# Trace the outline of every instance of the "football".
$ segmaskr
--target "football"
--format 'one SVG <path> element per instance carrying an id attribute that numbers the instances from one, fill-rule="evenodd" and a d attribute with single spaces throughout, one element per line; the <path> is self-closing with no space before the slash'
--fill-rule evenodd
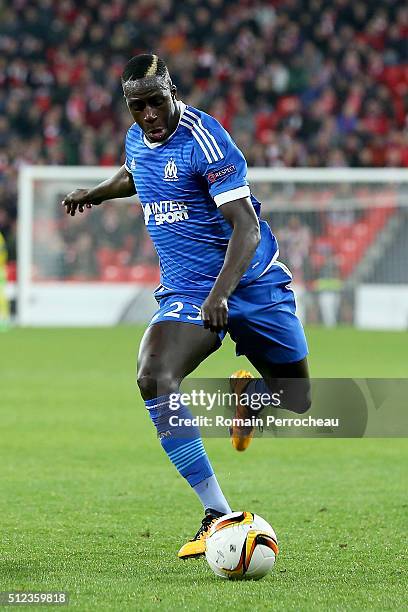
<path id="1" fill-rule="evenodd" d="M 261 517 L 253 513 L 244 511 L 231 513 L 221 517 L 214 523 L 206 540 L 206 558 L 209 565 L 216 575 L 223 578 L 239 580 L 246 579 L 259 579 L 265 576 L 273 567 L 278 551 L 277 537 L 271 525 Z"/>

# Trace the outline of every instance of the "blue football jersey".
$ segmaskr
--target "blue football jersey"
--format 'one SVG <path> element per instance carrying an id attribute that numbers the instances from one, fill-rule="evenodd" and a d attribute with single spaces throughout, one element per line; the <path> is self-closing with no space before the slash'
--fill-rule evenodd
<path id="1" fill-rule="evenodd" d="M 260 203 L 251 194 L 246 177 L 247 169 L 245 158 L 229 135 L 216 119 L 179 101 L 181 114 L 177 128 L 167 140 L 161 143 L 150 143 L 136 123 L 131 126 L 126 135 L 126 169 L 132 174 L 136 189 L 143 208 L 145 223 L 159 257 L 161 273 L 161 283 L 167 289 L 188 293 L 207 294 L 213 285 L 223 264 L 232 229 L 219 210 L 223 204 L 249 195 L 258 217 L 260 213 Z M 261 241 L 251 262 L 240 282 L 242 287 L 260 276 L 277 255 L 277 243 L 266 221 L 260 221 Z"/>

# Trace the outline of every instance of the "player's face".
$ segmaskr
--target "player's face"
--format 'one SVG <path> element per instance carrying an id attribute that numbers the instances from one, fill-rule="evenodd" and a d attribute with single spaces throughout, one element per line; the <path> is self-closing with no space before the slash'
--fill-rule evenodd
<path id="1" fill-rule="evenodd" d="M 152 142 L 161 142 L 167 139 L 176 128 L 179 116 L 179 112 L 175 97 L 176 93 L 176 87 L 168 80 L 160 78 L 147 78 L 123 83 L 124 94 L 128 108 L 134 120 L 140 127 L 143 131 L 147 139 Z"/>

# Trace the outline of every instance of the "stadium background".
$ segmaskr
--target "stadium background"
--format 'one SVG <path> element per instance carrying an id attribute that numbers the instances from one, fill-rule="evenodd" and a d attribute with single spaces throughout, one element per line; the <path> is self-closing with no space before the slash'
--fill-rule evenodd
<path id="1" fill-rule="evenodd" d="M 152 48 L 165 58 L 182 98 L 214 115 L 230 132 L 247 157 L 249 167 L 408 168 L 408 66 L 407 61 L 408 9 L 403 1 L 360 2 L 338 1 L 231 2 L 219 0 L 175 2 L 167 1 L 60 2 L 15 0 L 2 8 L 0 79 L 2 83 L 0 130 L 0 230 L 5 238 L 9 255 L 8 276 L 11 282 L 16 278 L 16 230 L 17 172 L 25 164 L 110 166 L 123 163 L 123 139 L 130 120 L 120 85 L 120 73 L 129 56 Z M 408 258 L 406 192 L 386 186 L 326 186 L 273 197 L 268 191 L 255 192 L 264 204 L 264 213 L 280 241 L 281 258 L 292 269 L 298 291 L 308 293 L 302 308 L 302 318 L 309 323 L 354 324 L 354 287 L 359 283 L 408 283 L 408 271 L 404 263 Z M 61 280 L 155 283 L 158 277 L 156 255 L 146 234 L 139 206 L 129 211 L 108 204 L 75 225 L 59 211 L 47 219 L 40 215 L 33 230 L 36 241 L 32 273 L 35 280 Z"/>
<path id="2" fill-rule="evenodd" d="M 134 387 L 134 361 L 144 326 L 125 325 L 101 329 L 11 329 L 0 336 L 1 493 L 2 543 L 0 558 L 0 590 L 69 590 L 73 607 L 82 610 L 270 610 L 371 610 L 403 609 L 406 605 L 406 487 L 407 445 L 404 439 L 323 440 L 258 438 L 244 455 L 232 451 L 226 438 L 205 441 L 218 476 L 234 509 L 243 506 L 269 519 L 278 533 L 281 551 L 273 576 L 257 584 L 217 582 L 204 562 L 180 565 L 175 553 L 201 521 L 201 509 L 160 452 L 144 407 Z M 232 133 L 253 167 L 407 168 L 407 54 L 408 12 L 404 2 L 299 1 L 254 2 L 213 0 L 70 1 L 12 0 L 0 4 L 0 166 L 0 231 L 7 240 L 9 287 L 16 276 L 17 173 L 26 164 L 46 165 L 57 176 L 62 164 L 109 167 L 123 162 L 123 136 L 130 121 L 118 80 L 124 64 L 133 53 L 155 50 L 166 59 L 182 97 L 216 116 Z M 406 288 L 408 252 L 405 190 L 397 184 L 359 185 L 345 182 L 339 189 L 322 185 L 265 191 L 265 213 L 281 241 L 282 259 L 292 267 L 301 291 L 305 286 L 311 297 L 308 321 L 347 325 L 334 328 L 307 326 L 311 369 L 314 377 L 407 377 L 406 333 L 353 330 L 353 289 L 364 271 L 364 282 L 390 282 Z M 120 283 L 153 282 L 157 279 L 156 259 L 137 208 L 109 204 L 75 220 L 64 217 L 57 199 L 47 201 L 44 218 L 40 184 L 33 225 L 34 249 L 33 281 L 84 283 L 102 280 L 118 292 Z M 198 369 L 198 377 L 226 377 L 246 361 L 235 357 L 229 340 Z M 339 304 L 326 321 L 317 295 L 326 288 Z M 398 300 L 387 316 L 392 323 Z"/>

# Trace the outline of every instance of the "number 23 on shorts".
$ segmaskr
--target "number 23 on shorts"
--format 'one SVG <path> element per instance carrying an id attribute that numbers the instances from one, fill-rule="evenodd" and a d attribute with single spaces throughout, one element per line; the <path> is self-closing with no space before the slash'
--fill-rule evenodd
<path id="1" fill-rule="evenodd" d="M 152 318 L 151 323 L 155 323 L 159 321 L 170 320 L 176 320 L 200 323 L 202 321 L 201 316 L 201 308 L 197 305 L 180 301 L 173 301 L 161 307 Z"/>

